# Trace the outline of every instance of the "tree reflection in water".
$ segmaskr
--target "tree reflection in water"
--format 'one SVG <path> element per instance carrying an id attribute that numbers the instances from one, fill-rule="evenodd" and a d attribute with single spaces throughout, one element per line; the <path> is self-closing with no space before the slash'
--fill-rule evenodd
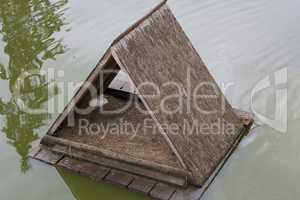
<path id="1" fill-rule="evenodd" d="M 2 131 L 6 135 L 9 144 L 15 147 L 16 151 L 21 157 L 21 171 L 25 173 L 30 167 L 28 163 L 28 155 L 32 142 L 38 139 L 38 134 L 37 129 L 47 123 L 49 113 L 34 113 L 25 111 L 22 106 L 35 110 L 44 108 L 48 100 L 54 97 L 58 92 L 57 87 L 49 87 L 50 83 L 47 79 L 45 74 L 40 73 L 44 62 L 50 59 L 55 59 L 56 56 L 64 53 L 65 49 L 61 40 L 55 39 L 54 33 L 60 32 L 65 24 L 64 12 L 67 0 L 63 0 L 52 2 L 48 0 L 0 0 L 0 34 L 2 35 L 5 46 L 4 51 L 9 59 L 7 66 L 0 63 L 0 79 L 8 81 L 11 95 L 10 100 L 6 102 L 0 98 L 0 114 L 4 117 L 5 121 Z M 26 73 L 29 73 L 20 85 L 18 79 Z"/>

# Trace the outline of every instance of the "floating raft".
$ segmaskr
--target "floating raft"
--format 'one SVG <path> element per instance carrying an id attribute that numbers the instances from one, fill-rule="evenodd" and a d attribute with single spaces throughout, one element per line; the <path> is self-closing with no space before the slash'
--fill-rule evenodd
<path id="1" fill-rule="evenodd" d="M 153 198 L 163 200 L 191 200 L 200 198 L 214 179 L 243 137 L 249 130 L 253 122 L 252 116 L 247 113 L 234 110 L 227 101 L 203 62 L 172 13 L 164 1 L 115 40 L 98 64 L 61 114 L 50 128 L 47 134 L 41 141 L 41 145 L 32 153 L 32 157 L 52 165 L 57 165 L 90 177 L 97 181 L 103 180 L 125 186 L 129 189 L 147 194 Z M 167 89 L 163 86 L 167 81 L 181 85 L 184 91 L 188 91 L 190 86 L 195 87 L 202 82 L 208 82 L 216 88 L 220 95 L 214 99 L 200 99 L 196 102 L 208 110 L 217 109 L 214 114 L 204 114 L 196 109 L 185 110 L 175 114 L 166 113 L 159 109 L 160 102 L 166 97 L 174 94 L 174 90 Z M 112 124 L 121 124 L 124 120 L 135 127 L 148 122 L 148 128 L 142 132 L 129 131 L 126 135 L 118 134 L 108 134 L 103 137 L 86 133 L 79 134 L 79 122 L 84 121 L 101 126 Z M 219 120 L 232 124 L 234 128 L 234 132 L 230 134 L 194 134 L 191 130 L 183 128 L 183 120 L 189 124 L 197 123 L 210 125 Z M 120 69 L 127 73 L 136 89 L 136 95 L 107 88 Z M 97 89 L 97 93 L 106 99 L 107 103 L 101 106 L 101 112 L 97 109 L 87 115 L 77 113 L 75 107 L 86 108 L 94 99 L 88 93 L 88 88 L 93 86 Z M 152 91 L 146 87 L 135 87 L 141 85 L 145 82 L 155 83 L 161 91 L 161 95 L 154 99 L 144 97 Z M 168 129 L 162 127 L 166 124 L 177 124 L 181 132 L 174 134 Z M 204 87 L 200 90 L 205 94 L 211 94 L 211 87 Z M 177 103 L 171 100 L 165 103 L 167 108 L 171 108 Z M 126 106 L 126 109 L 114 114 L 105 112 L 117 110 Z M 183 95 L 185 99 L 189 98 L 186 94 L 182 94 L 177 91 L 176 95 Z M 222 127 L 220 131 L 226 133 L 226 127 Z M 73 126 L 70 126 L 69 119 L 73 119 Z M 190 75 L 187 81 L 186 74 Z"/>

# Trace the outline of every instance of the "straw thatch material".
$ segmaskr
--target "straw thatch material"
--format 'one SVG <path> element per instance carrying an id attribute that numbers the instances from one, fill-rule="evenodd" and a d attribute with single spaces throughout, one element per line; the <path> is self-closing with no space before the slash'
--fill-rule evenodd
<path id="1" fill-rule="evenodd" d="M 205 65 L 168 7 L 163 0 L 157 7 L 122 34 L 116 39 L 63 112 L 52 125 L 42 143 L 49 147 L 49 151 L 67 156 L 74 156 L 73 152 L 69 152 L 67 148 L 74 148 L 78 153 L 77 158 L 86 161 L 132 173 L 136 167 L 149 170 L 169 176 L 174 176 L 176 181 L 169 181 L 164 178 L 155 178 L 156 180 L 179 185 L 186 186 L 186 181 L 197 186 L 204 186 L 215 170 L 219 170 L 218 166 L 228 158 L 233 147 L 237 145 L 242 136 L 243 125 L 221 92 Z M 148 114 L 141 116 L 136 113 L 134 108 L 121 116 L 111 118 L 98 113 L 93 113 L 85 117 L 97 123 L 109 123 L 120 118 L 125 118 L 134 123 L 146 118 L 153 119 L 154 129 L 158 129 L 161 135 L 140 135 L 134 140 L 130 141 L 125 137 L 116 138 L 111 136 L 102 141 L 98 141 L 94 138 L 81 138 L 76 136 L 76 127 L 69 129 L 64 122 L 69 114 L 73 114 L 73 109 L 75 105 L 87 104 L 89 100 L 86 89 L 92 84 L 98 83 L 100 73 L 106 69 L 112 69 L 119 70 L 120 68 L 127 72 L 136 87 L 146 82 L 151 82 L 156 84 L 160 90 L 160 97 L 149 99 L 142 97 L 150 93 L 151 89 L 145 87 L 137 89 L 137 91 Z M 204 114 L 198 110 L 193 103 L 193 94 L 189 94 L 199 83 L 211 83 L 217 90 L 218 98 L 196 99 L 196 105 L 207 111 L 216 110 L 214 114 Z M 160 110 L 160 105 L 165 96 L 176 95 L 183 97 L 183 105 L 190 105 L 175 114 L 169 114 Z M 234 125 L 234 131 L 230 134 L 221 134 L 226 132 L 227 128 L 222 126 L 218 135 L 212 132 L 202 134 L 192 129 L 187 129 L 186 125 L 192 126 L 205 124 L 209 126 L 219 122 Z M 211 86 L 203 85 L 198 89 L 198 94 L 215 95 L 215 91 Z M 116 74 L 106 74 L 100 82 L 104 91 Z M 162 128 L 162 125 L 178 124 L 180 131 L 175 135 L 168 130 Z M 164 104 L 166 108 L 171 109 L 177 107 L 179 102 L 169 98 Z M 167 82 L 175 83 L 181 86 L 180 91 L 176 88 L 164 87 Z M 118 100 L 111 105 L 117 106 L 122 102 Z M 142 146 L 141 151 L 136 153 L 137 146 Z M 74 114 L 75 120 L 84 117 Z"/>
<path id="2" fill-rule="evenodd" d="M 153 116 L 159 128 L 161 124 L 178 124 L 182 132 L 176 135 L 170 133 L 169 130 L 161 130 L 163 135 L 165 132 L 166 139 L 172 147 L 182 164 L 192 173 L 190 180 L 194 185 L 202 185 L 221 161 L 239 136 L 242 124 L 238 118 L 234 113 L 230 105 L 225 101 L 225 113 L 222 113 L 222 94 L 216 99 L 201 99 L 197 100 L 197 104 L 201 106 L 204 110 L 218 110 L 213 114 L 207 115 L 197 111 L 193 106 L 191 110 L 184 110 L 183 112 L 174 114 L 168 114 L 159 109 L 162 99 L 168 95 L 174 95 L 174 89 L 164 89 L 164 83 L 169 82 L 174 82 L 182 86 L 185 91 L 189 91 L 189 86 L 193 87 L 202 82 L 206 82 L 213 83 L 217 89 L 218 87 L 213 78 L 208 71 L 205 65 L 195 50 L 167 5 L 164 5 L 129 32 L 122 38 L 112 46 L 112 54 L 119 66 L 127 71 L 134 84 L 138 86 L 146 81 L 155 83 L 161 90 L 161 96 L 154 99 L 143 99 L 146 106 L 150 111 L 154 111 L 159 110 Z M 224 120 L 228 123 L 234 124 L 236 131 L 230 135 L 217 135 L 213 134 L 203 135 L 199 135 L 193 134 L 183 127 L 184 120 L 191 125 L 196 122 L 202 124 L 206 124 L 210 125 L 220 120 Z M 144 87 L 138 90 L 141 96 L 151 93 L 149 88 Z M 164 104 L 169 108 L 173 108 L 178 105 L 178 102 L 170 100 Z M 212 94 L 211 87 L 201 87 L 201 94 Z M 183 104 L 188 104 L 189 98 L 188 94 L 181 94 L 177 92 L 178 95 L 184 95 L 186 100 Z M 187 80 L 186 74 L 190 71 L 190 84 Z M 221 132 L 225 132 L 224 128 Z"/>

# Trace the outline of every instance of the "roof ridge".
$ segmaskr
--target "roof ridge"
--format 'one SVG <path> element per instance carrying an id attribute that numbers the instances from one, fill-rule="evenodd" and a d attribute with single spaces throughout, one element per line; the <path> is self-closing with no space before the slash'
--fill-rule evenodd
<path id="1" fill-rule="evenodd" d="M 114 39 L 110 46 L 111 47 L 123 38 L 128 34 L 142 23 L 154 13 L 164 5 L 166 4 L 168 0 L 164 0 L 161 2 L 145 15 L 128 28 Z"/>

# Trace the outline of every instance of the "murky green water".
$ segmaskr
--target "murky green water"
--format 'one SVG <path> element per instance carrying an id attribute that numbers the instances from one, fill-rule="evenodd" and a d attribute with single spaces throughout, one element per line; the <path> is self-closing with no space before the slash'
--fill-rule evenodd
<path id="1" fill-rule="evenodd" d="M 50 123 L 68 100 L 71 95 L 66 91 L 67 83 L 72 82 L 77 83 L 85 79 L 111 42 L 116 36 L 158 3 L 158 0 L 94 0 L 86 1 L 64 0 L 53 1 L 43 0 L 0 0 L 0 166 L 0 199 L 11 200 L 23 199 L 27 200 L 40 199 L 48 200 L 61 199 L 78 199 L 82 200 L 105 199 L 144 199 L 144 197 L 129 193 L 124 190 L 103 184 L 97 184 L 84 178 L 45 165 L 35 161 L 29 161 L 27 155 L 32 142 L 37 142 L 45 133 Z M 226 96 L 235 107 L 253 111 L 265 116 L 265 120 L 258 120 L 259 125 L 241 145 L 205 196 L 206 200 L 275 199 L 296 199 L 300 192 L 297 188 L 300 172 L 300 157 L 298 151 L 300 140 L 298 130 L 300 119 L 299 109 L 300 105 L 298 87 L 300 83 L 297 78 L 300 74 L 300 27 L 298 22 L 300 18 L 299 8 L 300 2 L 295 0 L 254 0 L 250 1 L 234 0 L 225 1 L 217 0 L 170 0 L 169 4 L 173 11 L 218 82 L 226 87 Z M 24 107 L 42 111 L 38 113 L 23 112 Z M 30 78 L 22 83 L 17 80 L 30 72 Z M 280 131 L 276 125 L 284 129 L 286 104 L 287 131 Z M 253 91 L 257 86 L 266 86 L 265 90 Z M 55 107 L 57 101 L 64 102 Z M 287 72 L 287 79 L 285 82 L 285 68 Z M 269 121 L 278 117 L 276 122 Z M 254 99 L 251 105 L 251 93 Z"/>

